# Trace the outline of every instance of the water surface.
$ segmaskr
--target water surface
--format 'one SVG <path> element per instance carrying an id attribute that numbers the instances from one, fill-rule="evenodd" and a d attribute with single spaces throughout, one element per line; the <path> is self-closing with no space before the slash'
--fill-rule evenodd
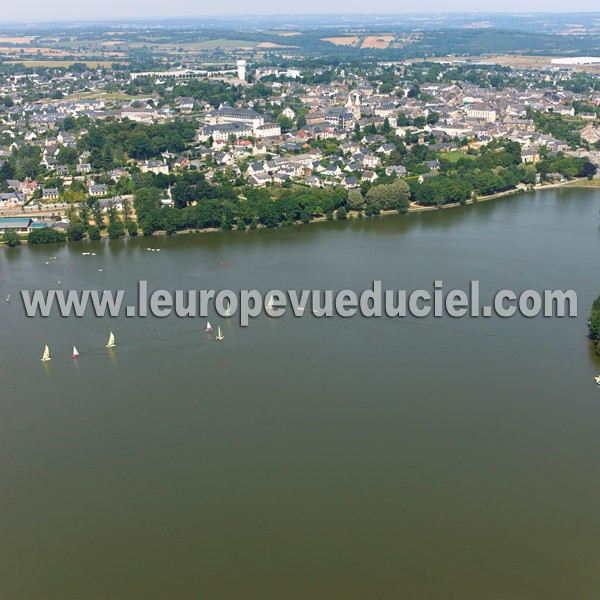
<path id="1" fill-rule="evenodd" d="M 467 600 L 596 598 L 600 584 L 600 393 L 592 381 L 600 366 L 586 337 L 587 312 L 599 292 L 600 195 L 594 190 L 551 190 L 453 210 L 279 229 L 8 249 L 0 252 L 0 298 L 12 293 L 13 302 L 0 304 L 0 597 L 12 600 L 160 600 L 438 598 Z M 135 290 L 138 279 L 147 279 L 152 288 L 363 289 L 379 278 L 387 288 L 430 288 L 437 278 L 449 289 L 479 278 L 484 301 L 499 289 L 576 289 L 580 307 L 578 319 L 388 319 L 258 318 L 247 328 L 215 316 L 210 322 L 221 325 L 227 339 L 220 345 L 204 333 L 204 321 L 197 319 L 26 318 L 18 297 L 19 289 L 84 288 Z M 43 366 L 39 359 L 45 342 L 50 345 L 54 360 Z M 119 345 L 112 353 L 103 348 L 111 328 Z M 68 358 L 74 343 L 82 354 L 78 362 Z"/>

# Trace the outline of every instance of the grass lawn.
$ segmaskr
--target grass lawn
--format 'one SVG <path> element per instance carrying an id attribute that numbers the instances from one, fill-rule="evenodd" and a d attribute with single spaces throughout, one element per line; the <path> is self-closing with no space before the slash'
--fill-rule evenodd
<path id="1" fill-rule="evenodd" d="M 600 178 L 596 178 L 591 180 L 585 180 L 572 182 L 568 184 L 567 183 L 567 187 L 583 187 L 596 188 L 600 188 Z"/>
<path id="2" fill-rule="evenodd" d="M 473 159 L 473 157 L 463 152 L 459 151 L 452 151 L 450 152 L 443 152 L 438 154 L 439 158 L 443 158 L 451 162 L 457 162 L 460 158 L 464 158 Z"/>

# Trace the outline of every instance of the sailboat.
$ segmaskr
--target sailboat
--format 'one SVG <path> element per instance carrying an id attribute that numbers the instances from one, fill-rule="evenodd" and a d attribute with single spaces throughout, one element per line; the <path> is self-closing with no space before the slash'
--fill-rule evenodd
<path id="1" fill-rule="evenodd" d="M 218 326 L 218 333 L 215 340 L 220 341 L 224 339 L 224 336 L 221 331 L 220 326 Z"/>
<path id="2" fill-rule="evenodd" d="M 595 376 L 597 377 L 594 377 L 595 382 L 600 386 L 600 376 Z"/>
<path id="3" fill-rule="evenodd" d="M 43 355 L 41 359 L 42 362 L 46 362 L 51 360 L 49 349 L 49 348 L 46 344 L 45 347 Z"/>
<path id="4" fill-rule="evenodd" d="M 231 304 L 229 301 L 226 309 L 225 316 L 226 317 L 230 317 L 231 315 Z"/>
<path id="5" fill-rule="evenodd" d="M 11 297 L 11 296 L 9 293 L 6 299 L 6 302 L 10 303 Z"/>
<path id="6" fill-rule="evenodd" d="M 212 332 L 213 329 L 210 323 L 210 322 L 207 321 L 207 326 L 205 331 L 208 332 Z"/>
<path id="7" fill-rule="evenodd" d="M 115 338 L 113 332 L 112 334 L 112 330 L 110 333 L 108 342 L 106 346 L 108 348 L 113 348 L 116 346 L 115 342 Z"/>
<path id="8" fill-rule="evenodd" d="M 269 309 L 269 310 L 273 308 L 273 298 L 272 294 L 269 298 L 267 305 L 267 309 Z"/>
<path id="9" fill-rule="evenodd" d="M 73 346 L 73 351 L 71 357 L 71 358 L 75 358 L 79 357 L 79 353 L 76 348 L 77 347 Z"/>

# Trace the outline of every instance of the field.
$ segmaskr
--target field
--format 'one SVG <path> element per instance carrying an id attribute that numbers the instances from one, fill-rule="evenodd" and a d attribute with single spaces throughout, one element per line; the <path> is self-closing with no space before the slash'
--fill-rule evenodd
<path id="1" fill-rule="evenodd" d="M 220 39 L 204 40 L 196 42 L 183 43 L 176 46 L 188 50 L 207 50 L 221 48 L 253 48 L 258 46 L 258 42 L 243 40 L 235 40 L 218 38 Z M 160 47 L 161 43 L 156 45 Z M 170 44 L 168 45 L 171 47 L 174 45 Z"/>
<path id="2" fill-rule="evenodd" d="M 504 55 L 467 56 L 458 58 L 428 58 L 427 60 L 433 62 L 448 62 L 453 60 L 459 63 L 487 63 L 516 68 L 523 68 L 540 69 L 543 67 L 555 67 L 560 66 L 551 64 L 551 59 L 557 56 L 532 56 L 504 54 Z M 592 73 L 600 73 L 600 65 L 567 65 L 571 68 L 576 71 Z M 424 60 L 426 59 L 416 59 L 416 61 Z"/>
<path id="3" fill-rule="evenodd" d="M 360 42 L 360 38 L 357 36 L 348 36 L 346 37 L 338 37 L 322 38 L 321 41 L 326 41 L 331 43 L 337 46 L 355 46 Z"/>
<path id="4" fill-rule="evenodd" d="M 47 56 L 63 56 L 68 54 L 65 50 L 43 47 L 31 47 L 17 48 L 13 46 L 0 46 L 0 53 L 7 55 L 23 55 L 21 54 L 29 55 L 33 54 Z"/>
<path id="5" fill-rule="evenodd" d="M 387 48 L 394 39 L 394 36 L 390 35 L 383 35 L 379 36 L 367 36 L 361 44 L 361 48 L 366 48 L 383 49 Z"/>
<path id="6" fill-rule="evenodd" d="M 22 64 L 26 67 L 68 67 L 75 63 L 82 63 L 89 67 L 95 68 L 102 67 L 110 68 L 111 64 L 119 63 L 124 61 L 105 61 L 83 60 L 8 60 L 3 64 Z"/>
<path id="7" fill-rule="evenodd" d="M 260 48 L 293 48 L 298 46 L 286 45 L 278 44 L 271 42 L 260 42 L 257 47 Z"/>
<path id="8" fill-rule="evenodd" d="M 0 44 L 28 44 L 36 38 L 33 36 L 10 36 L 0 35 Z"/>

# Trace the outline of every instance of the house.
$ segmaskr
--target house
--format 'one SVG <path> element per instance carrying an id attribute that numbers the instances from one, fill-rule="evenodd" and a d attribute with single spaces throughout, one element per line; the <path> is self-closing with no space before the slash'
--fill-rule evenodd
<path id="1" fill-rule="evenodd" d="M 357 188 L 360 184 L 357 177 L 353 176 L 348 176 L 343 179 L 341 183 L 345 187 L 349 189 Z"/>
<path id="2" fill-rule="evenodd" d="M 88 191 L 90 196 L 103 196 L 107 194 L 108 193 L 107 186 L 104 184 L 93 184 L 89 186 Z"/>
<path id="3" fill-rule="evenodd" d="M 182 112 L 187 113 L 191 112 L 193 109 L 195 104 L 195 100 L 190 97 L 180 97 L 175 100 L 178 107 Z"/>
<path id="4" fill-rule="evenodd" d="M 22 182 L 19 186 L 18 191 L 26 196 L 30 196 L 34 194 L 39 185 L 37 182 Z"/>
<path id="5" fill-rule="evenodd" d="M 90 173 L 92 169 L 91 164 L 87 163 L 81 163 L 76 166 L 77 173 L 81 174 L 84 173 Z"/>
<path id="6" fill-rule="evenodd" d="M 391 143 L 385 143 L 387 144 L 383 144 L 377 148 L 376 152 L 388 155 L 396 148 L 395 144 Z"/>
<path id="7" fill-rule="evenodd" d="M 373 155 L 364 155 L 361 161 L 363 167 L 371 169 L 377 168 L 381 166 L 381 158 L 377 156 Z"/>
<path id="8" fill-rule="evenodd" d="M 289 107 L 286 107 L 282 112 L 282 114 L 288 118 L 293 120 L 295 117 L 296 116 L 294 110 Z"/>
<path id="9" fill-rule="evenodd" d="M 541 158 L 538 147 L 531 147 L 522 151 L 522 162 L 527 163 L 531 163 L 535 164 L 540 162 Z"/>
<path id="10" fill-rule="evenodd" d="M 249 177 L 248 182 L 252 185 L 260 186 L 264 186 L 271 181 L 271 177 L 267 173 L 263 172 L 259 172 Z"/>
<path id="11" fill-rule="evenodd" d="M 378 178 L 377 174 L 371 171 L 363 171 L 361 177 L 361 181 L 365 181 L 367 182 L 372 183 Z"/>
<path id="12" fill-rule="evenodd" d="M 53 200 L 58 198 L 59 196 L 58 189 L 54 188 L 46 188 L 42 190 L 42 198 L 45 200 Z"/>
<path id="13" fill-rule="evenodd" d="M 436 172 L 428 172 L 430 173 L 425 173 L 420 175 L 418 179 L 418 182 L 421 184 L 427 179 L 437 176 L 439 174 Z"/>
<path id="14" fill-rule="evenodd" d="M 398 176 L 399 177 L 401 177 L 406 175 L 407 171 L 405 167 L 401 165 L 396 165 L 398 166 L 389 166 L 385 168 L 385 173 L 388 177 L 394 174 Z"/>
<path id="15" fill-rule="evenodd" d="M 0 207 L 5 208 L 19 206 L 25 202 L 25 196 L 21 194 L 14 192 L 4 192 L 0 194 Z"/>
<path id="16" fill-rule="evenodd" d="M 169 166 L 162 160 L 149 160 L 147 161 L 143 161 L 140 165 L 140 169 L 142 173 L 153 172 L 151 173 L 157 174 L 161 173 L 167 175 L 169 174 Z"/>
<path id="17" fill-rule="evenodd" d="M 184 168 L 190 165 L 190 160 L 185 156 L 179 156 L 174 162 L 174 167 L 179 168 Z"/>

